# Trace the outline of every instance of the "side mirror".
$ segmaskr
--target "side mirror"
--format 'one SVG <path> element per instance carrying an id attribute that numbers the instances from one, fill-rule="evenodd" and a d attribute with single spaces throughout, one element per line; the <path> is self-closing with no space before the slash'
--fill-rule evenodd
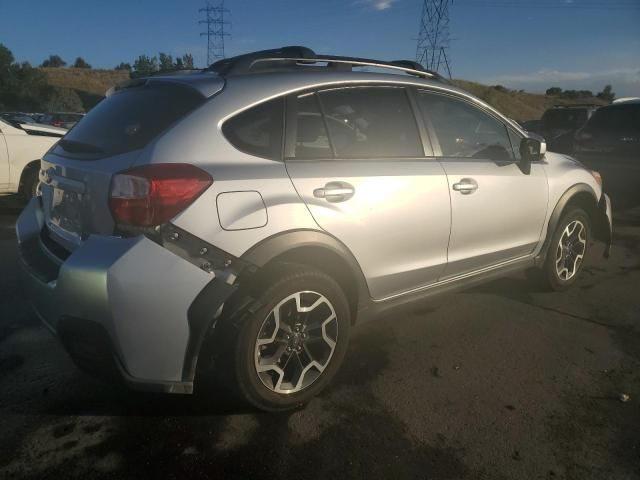
<path id="1" fill-rule="evenodd" d="M 543 157 L 546 152 L 546 143 L 543 139 L 539 138 L 528 137 L 522 139 L 520 145 L 519 150 L 521 158 L 520 163 L 520 167 L 524 174 L 530 174 L 531 168 L 531 163 L 534 161 L 538 161 Z"/>

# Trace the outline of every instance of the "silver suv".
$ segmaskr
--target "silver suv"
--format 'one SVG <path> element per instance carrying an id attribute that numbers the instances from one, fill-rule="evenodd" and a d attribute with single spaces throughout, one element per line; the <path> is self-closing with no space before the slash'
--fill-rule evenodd
<path id="1" fill-rule="evenodd" d="M 202 72 L 135 79 L 116 88 L 47 153 L 40 166 L 41 193 L 23 211 L 17 223 L 18 242 L 33 306 L 39 317 L 59 338 L 80 368 L 122 377 L 133 389 L 192 394 L 195 384 L 209 381 L 232 388 L 242 398 L 264 410 L 282 410 L 305 402 L 327 385 L 343 360 L 352 326 L 457 287 L 465 287 L 522 269 L 538 267 L 549 287 L 562 290 L 575 282 L 592 237 L 609 243 L 611 234 L 611 208 L 598 176 L 567 156 L 545 152 L 544 143 L 483 102 L 410 61 L 384 62 L 355 58 L 318 55 L 303 47 L 288 47 L 222 60 Z M 353 71 L 363 66 L 376 71 Z"/>

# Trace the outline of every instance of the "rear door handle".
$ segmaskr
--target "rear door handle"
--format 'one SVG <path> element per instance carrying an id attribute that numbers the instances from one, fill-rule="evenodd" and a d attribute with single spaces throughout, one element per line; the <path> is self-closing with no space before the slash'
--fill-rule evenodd
<path id="1" fill-rule="evenodd" d="M 329 202 L 334 203 L 345 201 L 351 198 L 355 193 L 355 188 L 346 182 L 329 182 L 322 188 L 314 189 L 313 194 L 315 198 L 323 198 Z"/>
<path id="2" fill-rule="evenodd" d="M 452 189 L 466 195 L 472 193 L 478 189 L 478 185 L 476 181 L 472 179 L 468 178 L 463 178 L 457 183 L 453 184 Z"/>

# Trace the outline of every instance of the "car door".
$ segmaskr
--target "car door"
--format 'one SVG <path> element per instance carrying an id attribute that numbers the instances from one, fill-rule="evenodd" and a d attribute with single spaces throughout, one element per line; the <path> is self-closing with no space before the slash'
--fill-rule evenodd
<path id="1" fill-rule="evenodd" d="M 548 191 L 546 172 L 542 163 L 534 162 L 528 175 L 523 172 L 518 164 L 520 135 L 487 110 L 460 97 L 419 89 L 417 97 L 418 108 L 433 137 L 434 149 L 447 175 L 451 204 L 451 234 L 448 250 L 448 263 L 441 279 L 448 279 L 532 254 L 539 241 L 547 211 Z"/>
<path id="2" fill-rule="evenodd" d="M 9 160 L 6 139 L 5 141 L 3 130 L 4 126 L 4 122 L 0 121 L 0 191 L 5 190 L 9 187 L 10 181 Z"/>
<path id="3" fill-rule="evenodd" d="M 287 99 L 287 117 L 285 155 L 287 169 L 296 189 L 319 226 L 345 244 L 357 259 L 367 280 L 371 296 L 380 299 L 435 282 L 445 267 L 450 221 L 448 184 L 442 166 L 433 158 L 426 158 L 416 118 L 405 88 L 393 86 L 352 86 L 294 95 Z"/>

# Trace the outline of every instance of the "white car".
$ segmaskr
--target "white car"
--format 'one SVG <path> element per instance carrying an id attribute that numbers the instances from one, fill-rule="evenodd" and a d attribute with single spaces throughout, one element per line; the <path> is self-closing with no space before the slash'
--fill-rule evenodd
<path id="1" fill-rule="evenodd" d="M 44 155 L 67 131 L 66 129 L 37 124 L 11 124 L 0 118 L 0 193 L 21 193 L 28 198 L 34 194 L 37 187 L 40 160 Z"/>

